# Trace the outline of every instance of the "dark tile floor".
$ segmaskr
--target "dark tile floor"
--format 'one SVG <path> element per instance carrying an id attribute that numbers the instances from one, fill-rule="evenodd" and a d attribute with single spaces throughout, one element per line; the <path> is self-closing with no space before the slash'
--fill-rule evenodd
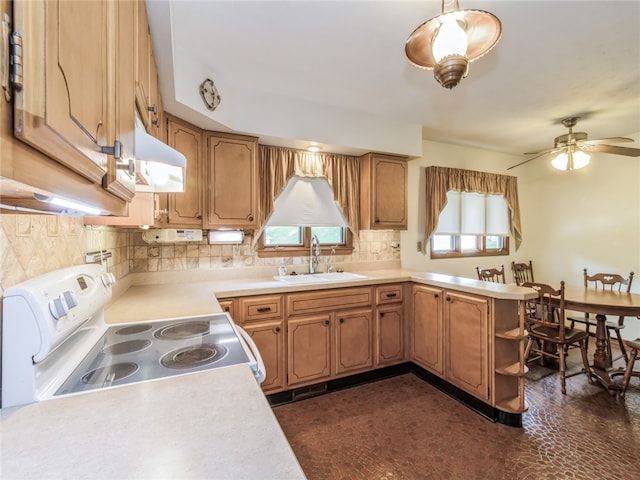
<path id="1" fill-rule="evenodd" d="M 611 396 L 599 386 L 589 384 L 583 374 L 567 379 L 567 396 L 561 395 L 558 377 L 555 373 L 537 380 L 526 379 L 526 396 L 530 408 L 523 416 L 523 428 L 516 428 L 492 423 L 411 373 L 276 407 L 274 411 L 305 473 L 310 480 L 361 479 L 365 480 L 472 479 L 521 479 L 525 480 L 560 479 L 620 479 L 640 480 L 640 390 L 637 377 L 633 379 L 625 401 Z M 537 378 L 534 365 L 530 377 Z"/>

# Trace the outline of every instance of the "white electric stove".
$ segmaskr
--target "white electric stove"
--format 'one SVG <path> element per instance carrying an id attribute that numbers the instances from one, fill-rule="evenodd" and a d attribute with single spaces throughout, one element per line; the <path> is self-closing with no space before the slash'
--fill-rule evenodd
<path id="1" fill-rule="evenodd" d="M 249 364 L 259 384 L 264 380 L 265 370 L 258 351 L 248 335 L 236 325 L 227 313 L 167 319 L 127 324 L 107 325 L 104 321 L 104 308 L 110 300 L 115 277 L 96 264 L 71 267 L 46 274 L 5 290 L 3 302 L 2 339 L 2 408 L 54 398 L 58 396 L 83 393 L 135 383 L 162 379 L 232 365 Z"/>

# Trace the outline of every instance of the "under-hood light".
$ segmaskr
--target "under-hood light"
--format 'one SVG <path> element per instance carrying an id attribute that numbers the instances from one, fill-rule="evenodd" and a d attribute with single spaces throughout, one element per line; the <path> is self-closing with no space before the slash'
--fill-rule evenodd
<path id="1" fill-rule="evenodd" d="M 60 212 L 62 214 L 71 216 L 94 215 L 101 215 L 103 214 L 102 210 L 92 206 L 54 196 L 48 196 L 36 193 L 32 194 L 36 200 L 51 204 L 56 206 L 63 207 L 67 209 Z"/>

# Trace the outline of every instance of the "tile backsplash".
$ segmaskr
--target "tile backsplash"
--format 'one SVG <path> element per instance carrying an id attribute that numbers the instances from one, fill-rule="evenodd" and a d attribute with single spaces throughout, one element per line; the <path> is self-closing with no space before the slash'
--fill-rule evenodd
<path id="1" fill-rule="evenodd" d="M 105 261 L 118 280 L 132 272 L 158 272 L 162 271 L 219 269 L 238 267 L 258 267 L 277 266 L 284 262 L 292 270 L 307 271 L 309 257 L 270 258 L 259 258 L 251 243 L 251 237 L 246 237 L 242 245 L 208 245 L 206 240 L 197 243 L 149 244 L 143 241 L 141 230 L 96 226 L 84 226 L 82 218 L 44 215 L 2 214 L 0 218 L 0 295 L 9 287 L 28 279 L 57 269 L 84 263 L 85 253 L 105 249 L 113 256 Z M 400 231 L 361 231 L 358 239 L 354 241 L 354 251 L 352 255 L 337 255 L 333 261 L 335 265 L 345 262 L 384 262 L 400 260 L 400 249 L 390 246 L 400 242 Z"/>

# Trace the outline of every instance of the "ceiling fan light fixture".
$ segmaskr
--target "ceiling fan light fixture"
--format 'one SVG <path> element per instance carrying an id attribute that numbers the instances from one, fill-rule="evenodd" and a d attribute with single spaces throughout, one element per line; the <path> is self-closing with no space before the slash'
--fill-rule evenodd
<path id="1" fill-rule="evenodd" d="M 409 37 L 405 46 L 405 53 L 409 61 L 415 66 L 420 68 L 433 69 L 436 80 L 443 86 L 450 89 L 457 85 L 468 74 L 468 64 L 490 51 L 497 43 L 501 37 L 502 29 L 500 20 L 494 15 L 488 12 L 480 10 L 459 10 L 458 0 L 442 0 L 441 8 L 442 14 L 432 18 L 415 29 Z"/>
<path id="2" fill-rule="evenodd" d="M 590 160 L 590 155 L 580 150 L 576 150 L 575 147 L 570 147 L 566 152 L 562 152 L 555 157 L 551 162 L 553 167 L 559 170 L 576 170 L 584 167 L 588 165 Z"/>

